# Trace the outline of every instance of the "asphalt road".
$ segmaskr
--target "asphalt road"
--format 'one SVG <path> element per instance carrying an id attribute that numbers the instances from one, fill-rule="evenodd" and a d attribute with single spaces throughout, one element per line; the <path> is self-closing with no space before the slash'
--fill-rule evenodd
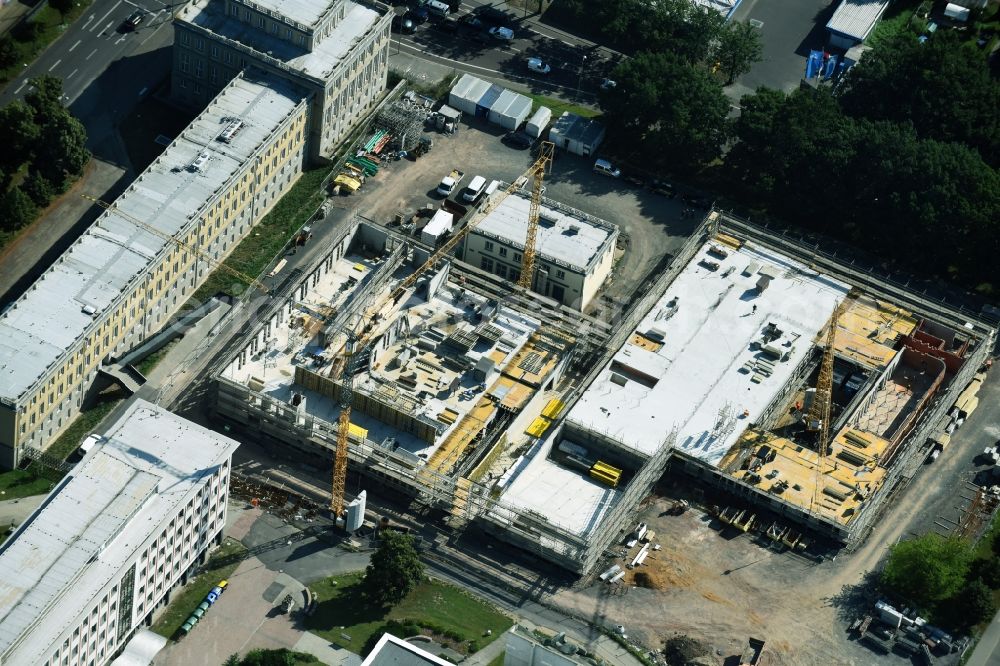
<path id="1" fill-rule="evenodd" d="M 70 26 L 62 36 L 45 51 L 0 93 L 0 106 L 20 97 L 27 91 L 29 79 L 47 74 L 63 79 L 66 102 L 72 104 L 114 61 L 128 56 L 158 37 L 162 26 L 169 23 L 171 18 L 170 6 L 155 0 L 97 0 L 86 15 L 82 16 Z M 121 27 L 124 20 L 137 8 L 147 13 L 135 32 L 122 31 Z"/>

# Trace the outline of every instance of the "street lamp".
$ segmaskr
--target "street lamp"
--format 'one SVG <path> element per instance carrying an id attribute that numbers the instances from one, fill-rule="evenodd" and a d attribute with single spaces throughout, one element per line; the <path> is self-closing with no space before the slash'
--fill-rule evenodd
<path id="1" fill-rule="evenodd" d="M 581 85 L 582 75 L 585 64 L 587 60 L 587 56 L 583 54 L 581 63 L 578 74 L 577 96 L 579 97 Z"/>

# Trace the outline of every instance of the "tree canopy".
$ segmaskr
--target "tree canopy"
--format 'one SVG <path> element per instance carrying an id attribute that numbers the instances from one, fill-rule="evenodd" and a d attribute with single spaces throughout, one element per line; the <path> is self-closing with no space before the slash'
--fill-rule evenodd
<path id="1" fill-rule="evenodd" d="M 742 100 L 742 114 L 733 126 L 736 142 L 726 158 L 725 173 L 735 195 L 752 205 L 835 237 L 845 238 L 867 249 L 905 260 L 935 272 L 964 276 L 968 281 L 993 280 L 992 259 L 1000 248 L 1000 176 L 982 160 L 977 152 L 963 145 L 919 137 L 912 125 L 853 118 L 842 113 L 836 97 L 824 90 L 800 90 L 789 95 L 773 90 L 760 90 Z"/>
<path id="2" fill-rule="evenodd" d="M 393 605 L 404 599 L 422 579 L 424 568 L 414 547 L 410 536 L 393 530 L 384 529 L 380 533 L 380 546 L 373 555 L 367 568 L 362 584 L 366 599 L 379 606 Z"/>
<path id="3" fill-rule="evenodd" d="M 619 140 L 631 143 L 645 156 L 654 161 L 700 166 L 717 157 L 726 138 L 726 119 L 730 106 L 719 85 L 705 69 L 692 67 L 673 53 L 643 53 L 620 63 L 613 74 L 618 87 L 602 94 L 601 102 L 609 123 L 619 135 Z"/>
<path id="4" fill-rule="evenodd" d="M 717 42 L 714 48 L 713 56 L 717 63 L 719 68 L 727 78 L 727 84 L 732 84 L 736 78 L 749 71 L 754 64 L 762 60 L 763 47 L 759 30 L 748 23 L 733 22 L 728 24 L 720 31 Z"/>
<path id="5" fill-rule="evenodd" d="M 924 609 L 929 609 L 952 597 L 964 587 L 973 552 L 965 542 L 957 538 L 943 538 L 936 534 L 930 533 L 923 536 L 900 542 L 893 546 L 881 577 L 882 583 L 905 600 L 917 604 Z"/>
<path id="6" fill-rule="evenodd" d="M 1000 164 L 1000 83 L 990 73 L 984 52 L 965 42 L 953 31 L 939 31 L 931 39 L 921 44 L 909 33 L 902 34 L 880 47 L 867 52 L 847 76 L 839 94 L 846 112 L 855 117 L 912 124 L 919 137 L 965 144 L 979 151 L 985 161 L 995 167 Z"/>

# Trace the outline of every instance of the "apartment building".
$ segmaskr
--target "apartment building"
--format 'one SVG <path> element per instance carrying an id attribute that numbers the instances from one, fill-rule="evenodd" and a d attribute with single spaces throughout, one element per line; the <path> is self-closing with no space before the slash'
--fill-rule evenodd
<path id="1" fill-rule="evenodd" d="M 372 108 L 385 88 L 387 78 L 392 11 L 382 3 L 361 4 L 347 0 L 258 0 L 195 0 L 176 13 L 174 22 L 175 36 L 173 54 L 172 94 L 177 103 L 198 109 L 234 76 L 250 65 L 289 80 L 311 93 L 311 134 L 308 149 L 311 157 L 330 156 L 361 116 Z"/>
<path id="2" fill-rule="evenodd" d="M 152 619 L 153 611 L 169 601 L 171 588 L 185 581 L 193 565 L 204 559 L 212 546 L 220 543 L 226 519 L 231 457 L 239 444 L 231 439 L 201 427 L 141 399 L 135 402 L 0 549 L 0 665 L 106 665 L 128 642 L 136 629 Z"/>
<path id="3" fill-rule="evenodd" d="M 161 327 L 204 281 L 214 267 L 203 257 L 223 258 L 301 175 L 306 137 L 308 94 L 282 80 L 258 79 L 250 72 L 233 80 L 158 158 L 70 248 L 0 316 L 0 466 L 10 469 L 19 463 L 25 446 L 44 450 L 78 414 L 88 390 L 105 362 L 118 356 Z M 185 243 L 183 247 L 149 231 L 150 226 Z"/>
<path id="4" fill-rule="evenodd" d="M 531 289 L 564 305 L 583 311 L 587 307 L 611 272 L 619 230 L 617 226 L 553 201 L 545 200 L 540 210 L 536 242 L 536 260 Z M 520 278 L 524 244 L 527 233 L 530 201 L 527 196 L 515 194 L 505 199 L 484 217 L 468 235 L 460 251 L 460 257 L 465 262 L 513 282 Z"/>

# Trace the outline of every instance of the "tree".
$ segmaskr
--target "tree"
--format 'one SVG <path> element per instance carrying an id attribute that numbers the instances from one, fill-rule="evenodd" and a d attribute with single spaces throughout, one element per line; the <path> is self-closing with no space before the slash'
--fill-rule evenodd
<path id="1" fill-rule="evenodd" d="M 43 208 L 48 205 L 56 193 L 52 185 L 45 177 L 38 173 L 30 170 L 22 182 L 20 187 L 39 208 Z"/>
<path id="2" fill-rule="evenodd" d="M 12 173 L 18 170 L 22 164 L 30 158 L 33 149 L 41 133 L 41 129 L 35 122 L 33 109 L 20 100 L 15 100 L 0 109 L 0 141 L 5 146 L 5 150 L 0 152 L 0 164 Z"/>
<path id="3" fill-rule="evenodd" d="M 362 584 L 366 598 L 371 602 L 380 606 L 394 605 L 403 599 L 420 581 L 423 575 L 424 568 L 414 547 L 410 536 L 393 530 L 384 529 L 380 533 L 381 542 L 378 550 L 374 553 L 368 566 Z"/>
<path id="4" fill-rule="evenodd" d="M 641 53 L 617 66 L 613 76 L 618 85 L 615 90 L 602 92 L 601 103 L 609 123 L 622 140 L 628 140 L 649 159 L 658 162 L 693 167 L 701 167 L 717 157 L 726 138 L 727 120 L 729 105 L 718 82 L 704 69 L 690 65 L 678 56 L 670 53 Z"/>
<path id="5" fill-rule="evenodd" d="M 9 36 L 0 37 L 0 67 L 5 68 L 15 64 L 20 58 L 19 52 L 12 39 Z"/>
<path id="6" fill-rule="evenodd" d="M 7 231 L 15 231 L 33 221 L 38 209 L 28 196 L 19 188 L 14 187 L 0 195 L 0 229 Z"/>
<path id="7" fill-rule="evenodd" d="M 986 162 L 994 167 L 1000 164 L 1000 115 L 996 111 L 1000 106 L 1000 81 L 991 76 L 984 53 L 951 31 L 940 31 L 923 44 L 906 32 L 865 54 L 846 78 L 839 94 L 845 111 L 851 116 L 912 124 L 919 136 L 943 141 L 964 143 L 978 150 Z"/>
<path id="8" fill-rule="evenodd" d="M 29 81 L 29 89 L 24 98 L 28 106 L 34 111 L 36 123 L 41 126 L 46 125 L 51 118 L 60 116 L 66 112 L 63 102 L 63 91 L 61 79 L 48 75 L 43 75 Z"/>
<path id="9" fill-rule="evenodd" d="M 714 57 L 720 69 L 727 78 L 727 85 L 733 83 L 736 78 L 749 71 L 754 64 L 761 61 L 763 49 L 759 30 L 748 23 L 733 22 L 729 24 L 720 32 L 718 41 L 714 50 Z"/>
<path id="10" fill-rule="evenodd" d="M 80 122 L 66 112 L 60 116 L 52 117 L 47 125 L 43 126 L 43 132 L 36 146 L 32 166 L 56 188 L 61 191 L 66 184 L 67 178 L 81 174 L 91 155 L 86 147 L 87 137 L 85 130 Z"/>
<path id="11" fill-rule="evenodd" d="M 70 12 L 74 5 L 74 0 L 48 0 L 49 6 L 59 12 L 62 20 L 65 21 L 66 15 Z"/>
<path id="12" fill-rule="evenodd" d="M 922 609 L 932 609 L 941 602 L 953 596 L 962 589 L 972 558 L 972 551 L 963 540 L 956 538 L 943 538 L 936 534 L 930 533 L 914 539 L 900 542 L 893 546 L 880 580 L 884 586 L 907 601 L 918 604 Z"/>
<path id="13" fill-rule="evenodd" d="M 970 625 L 978 624 L 993 617 L 997 611 L 997 606 L 989 586 L 979 579 L 975 579 L 966 584 L 958 598 L 962 601 L 964 608 L 963 616 Z"/>

